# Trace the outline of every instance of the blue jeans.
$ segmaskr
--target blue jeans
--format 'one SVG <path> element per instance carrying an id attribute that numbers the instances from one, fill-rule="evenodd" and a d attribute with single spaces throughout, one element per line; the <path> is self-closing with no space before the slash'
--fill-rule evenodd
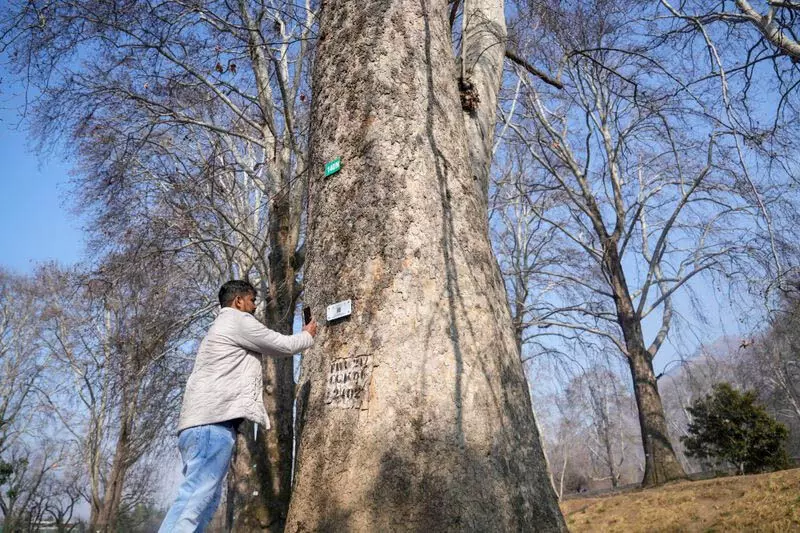
<path id="1" fill-rule="evenodd" d="M 184 480 L 179 488 L 177 496 L 160 527 L 159 533 L 191 533 L 204 531 L 213 517 L 220 500 L 223 479 L 228 470 L 236 438 L 236 431 L 233 422 L 190 427 L 180 432 L 178 444 L 183 464 Z"/>

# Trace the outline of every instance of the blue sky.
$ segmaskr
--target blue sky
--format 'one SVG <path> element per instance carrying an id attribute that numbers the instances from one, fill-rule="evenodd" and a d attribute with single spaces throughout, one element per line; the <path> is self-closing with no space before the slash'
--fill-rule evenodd
<path id="1" fill-rule="evenodd" d="M 55 155 L 41 157 L 34 153 L 35 143 L 28 139 L 18 111 L 22 99 L 5 86 L 0 97 L 0 202 L 0 268 L 19 273 L 30 273 L 37 262 L 56 260 L 65 265 L 75 263 L 80 259 L 84 245 L 81 223 L 77 216 L 71 213 L 66 198 L 69 164 Z"/>

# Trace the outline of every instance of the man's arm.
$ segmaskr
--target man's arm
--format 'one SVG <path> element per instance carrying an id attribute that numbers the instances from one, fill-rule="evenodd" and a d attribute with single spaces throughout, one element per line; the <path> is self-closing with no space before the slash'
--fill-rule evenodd
<path id="1" fill-rule="evenodd" d="M 291 356 L 312 346 L 317 327 L 316 322 L 312 322 L 305 326 L 300 334 L 290 335 L 284 335 L 267 328 L 251 315 L 244 315 L 238 323 L 238 341 L 245 349 L 268 355 L 283 356 Z"/>

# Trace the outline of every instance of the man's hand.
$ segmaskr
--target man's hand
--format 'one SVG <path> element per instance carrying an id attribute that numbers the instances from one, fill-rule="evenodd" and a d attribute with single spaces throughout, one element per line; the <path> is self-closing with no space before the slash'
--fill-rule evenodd
<path id="1" fill-rule="evenodd" d="M 315 320 L 312 320 L 312 321 L 303 327 L 302 330 L 307 332 L 311 334 L 313 338 L 314 337 L 315 337 L 317 333 L 317 324 Z"/>

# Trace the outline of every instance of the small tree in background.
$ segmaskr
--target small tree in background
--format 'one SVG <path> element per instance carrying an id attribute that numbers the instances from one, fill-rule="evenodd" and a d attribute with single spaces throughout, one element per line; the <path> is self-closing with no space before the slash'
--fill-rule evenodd
<path id="1" fill-rule="evenodd" d="M 740 474 L 787 468 L 788 460 L 784 445 L 788 434 L 786 426 L 778 422 L 767 413 L 764 408 L 756 403 L 757 397 L 755 391 L 738 392 L 728 383 L 718 383 L 713 388 L 713 392 L 698 400 L 688 410 L 693 419 L 688 428 L 688 435 L 680 438 L 686 447 L 688 456 L 710 461 L 720 465 L 727 463 L 735 465 Z"/>

